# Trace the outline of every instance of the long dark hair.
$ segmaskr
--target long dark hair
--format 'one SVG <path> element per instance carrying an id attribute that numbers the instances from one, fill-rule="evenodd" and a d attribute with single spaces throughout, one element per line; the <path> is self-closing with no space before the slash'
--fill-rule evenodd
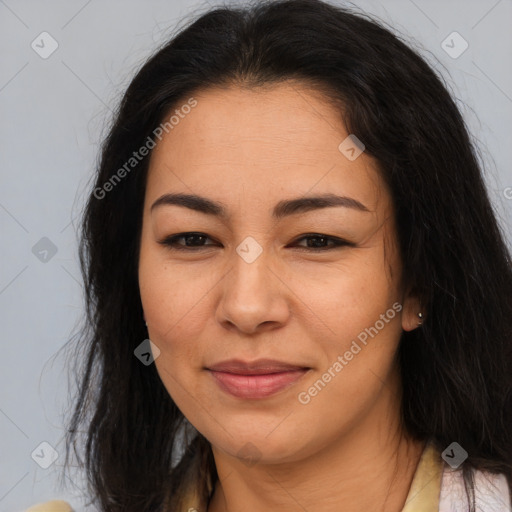
<path id="1" fill-rule="evenodd" d="M 154 365 L 144 366 L 134 355 L 135 348 L 147 337 L 138 285 L 138 260 L 144 196 L 149 155 L 120 177 L 118 171 L 148 139 L 173 110 L 193 96 L 194 92 L 213 86 L 257 87 L 295 79 L 324 93 L 352 133 L 365 143 L 367 154 L 374 157 L 393 197 L 405 285 L 420 297 L 425 320 L 420 328 L 403 333 L 397 354 L 403 383 L 402 421 L 407 431 L 418 440 L 432 439 L 440 452 L 455 440 L 470 454 L 463 466 L 465 483 L 471 487 L 473 469 L 506 474 L 510 486 L 512 454 L 512 262 L 482 178 L 480 163 L 462 117 L 444 83 L 421 57 L 378 21 L 366 16 L 317 0 L 284 0 L 237 7 L 219 6 L 198 17 L 176 35 L 141 67 L 125 93 L 103 146 L 93 188 L 87 202 L 81 227 L 80 254 L 87 310 L 77 352 L 79 388 L 66 436 L 66 465 L 72 444 L 76 454 L 80 426 L 85 426 L 85 465 L 91 493 L 102 511 L 178 511 L 184 490 L 198 480 L 207 499 L 209 486 L 217 477 L 210 445 L 201 434 L 191 429 L 161 382 Z"/>

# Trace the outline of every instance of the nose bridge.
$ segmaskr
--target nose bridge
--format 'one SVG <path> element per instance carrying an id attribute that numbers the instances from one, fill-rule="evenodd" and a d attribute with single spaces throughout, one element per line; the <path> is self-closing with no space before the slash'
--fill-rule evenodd
<path id="1" fill-rule="evenodd" d="M 260 245 L 253 237 L 247 237 L 234 249 L 232 256 L 231 269 L 226 276 L 221 299 L 220 316 L 219 321 L 224 322 L 229 321 L 241 330 L 252 332 L 261 324 L 265 322 L 281 322 L 285 321 L 288 309 L 281 289 L 280 282 L 274 274 L 271 249 Z"/>
<path id="2" fill-rule="evenodd" d="M 230 281 L 231 292 L 234 292 L 239 299 L 244 298 L 244 302 L 249 305 L 251 301 L 246 300 L 254 295 L 254 303 L 262 300 L 264 296 L 268 295 L 272 272 L 270 268 L 272 264 L 270 256 L 270 249 L 261 245 L 255 238 L 248 236 L 236 247 L 232 257 L 232 269 Z"/>

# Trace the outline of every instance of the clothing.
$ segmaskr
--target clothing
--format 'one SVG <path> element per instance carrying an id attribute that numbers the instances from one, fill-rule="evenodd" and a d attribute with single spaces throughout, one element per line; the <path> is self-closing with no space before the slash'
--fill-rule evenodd
<path id="1" fill-rule="evenodd" d="M 60 500 L 53 500 L 47 502 L 35 505 L 29 508 L 24 512 L 74 512 L 68 502 Z"/>
<path id="2" fill-rule="evenodd" d="M 461 468 L 453 469 L 443 461 L 440 453 L 434 446 L 432 442 L 428 442 L 422 454 L 414 475 L 405 504 L 401 512 L 467 512 L 469 508 Z M 504 474 L 497 475 L 477 470 L 474 475 L 475 486 L 476 512 L 512 512 L 512 508 L 510 500 L 510 490 Z M 24 512 L 74 512 L 67 502 L 59 501 L 52 501 L 29 508 Z M 206 504 L 197 499 L 199 495 L 196 489 L 191 489 L 187 496 L 183 512 L 187 512 L 191 509 L 195 509 L 199 512 L 206 512 Z M 211 494 L 212 486 L 208 481 L 208 489 Z"/>
<path id="3" fill-rule="evenodd" d="M 426 444 L 417 466 L 402 512 L 468 512 L 469 508 L 461 468 L 453 469 L 442 459 L 441 454 L 430 440 Z M 510 490 L 504 474 L 495 475 L 477 470 L 474 475 L 475 485 L 475 508 L 477 512 L 512 512 L 512 508 L 510 500 Z M 201 512 L 206 510 L 206 504 L 202 502 L 196 489 L 191 489 L 187 496 L 182 512 L 187 512 L 191 509 Z M 213 486 L 208 485 L 210 496 Z"/>
<path id="4" fill-rule="evenodd" d="M 512 512 L 512 506 L 510 500 L 510 490 L 505 475 L 495 475 L 487 472 L 477 471 L 474 476 L 475 484 L 475 511 L 480 512 Z M 450 512 L 469 511 L 469 506 L 461 471 L 454 471 L 449 468 L 443 472 L 442 490 L 439 508 L 439 512 Z"/>
<path id="5" fill-rule="evenodd" d="M 469 512 L 469 506 L 461 468 L 453 469 L 443 461 L 440 452 L 436 450 L 432 442 L 428 442 L 423 452 L 419 462 L 402 512 Z M 477 470 L 474 474 L 475 492 L 475 511 L 480 512 L 512 512 L 510 500 L 510 490 L 504 474 L 497 475 Z"/>

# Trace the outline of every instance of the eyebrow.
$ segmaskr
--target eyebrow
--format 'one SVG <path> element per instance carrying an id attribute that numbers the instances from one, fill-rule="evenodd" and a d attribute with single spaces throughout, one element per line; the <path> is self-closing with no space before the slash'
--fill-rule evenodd
<path id="1" fill-rule="evenodd" d="M 303 197 L 281 201 L 277 203 L 273 210 L 272 215 L 274 219 L 280 219 L 284 217 L 297 214 L 330 207 L 344 207 L 353 209 L 364 212 L 370 212 L 366 206 L 357 200 L 349 197 L 336 195 L 331 193 L 328 193 L 316 196 Z M 166 205 L 175 205 L 187 208 L 204 214 L 218 217 L 224 220 L 228 220 L 230 216 L 226 208 L 223 204 L 201 196 L 193 194 L 187 194 L 167 193 L 158 198 L 151 206 L 150 213 L 156 208 Z"/>

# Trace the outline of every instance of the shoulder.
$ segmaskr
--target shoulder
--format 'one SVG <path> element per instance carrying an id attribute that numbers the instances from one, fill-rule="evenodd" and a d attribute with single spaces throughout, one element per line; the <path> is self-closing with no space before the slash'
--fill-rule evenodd
<path id="1" fill-rule="evenodd" d="M 34 505 L 25 510 L 24 512 L 73 512 L 72 508 L 68 502 L 60 500 L 54 500 Z"/>
<path id="2" fill-rule="evenodd" d="M 512 511 L 511 504 L 510 490 L 505 474 L 495 474 L 485 471 L 475 470 L 473 474 L 475 493 L 476 509 L 483 512 L 508 512 Z M 445 467 L 442 477 L 439 507 L 439 512 L 452 512 L 460 510 L 466 510 L 468 506 L 468 501 L 461 468 L 456 470 Z"/>

